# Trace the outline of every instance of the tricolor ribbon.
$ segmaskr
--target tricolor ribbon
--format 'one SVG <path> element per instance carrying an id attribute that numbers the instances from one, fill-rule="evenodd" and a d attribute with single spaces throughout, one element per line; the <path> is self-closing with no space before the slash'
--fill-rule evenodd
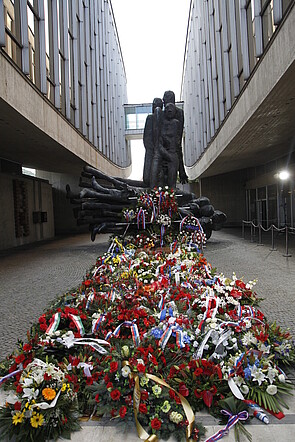
<path id="1" fill-rule="evenodd" d="M 142 221 L 142 226 L 145 231 L 145 214 L 143 209 L 141 208 L 140 207 L 137 217 L 137 226 L 139 230 L 140 226 L 140 218 Z"/>
<path id="2" fill-rule="evenodd" d="M 179 349 L 180 348 L 184 348 L 185 346 L 184 342 L 183 341 L 183 333 L 181 329 L 174 325 L 169 325 L 171 326 L 167 327 L 165 331 L 159 341 L 159 346 L 164 350 L 173 332 L 175 332 L 176 336 L 176 343 Z"/>
<path id="3" fill-rule="evenodd" d="M 19 369 L 14 371 L 1 378 L 0 379 L 0 385 L 6 381 L 7 380 L 19 373 L 23 371 L 23 368 L 21 368 Z"/>
<path id="4" fill-rule="evenodd" d="M 54 314 L 50 321 L 51 322 L 45 333 L 49 335 L 53 334 L 58 328 L 60 322 L 61 314 L 60 312 Z"/>
<path id="5" fill-rule="evenodd" d="M 86 310 L 88 310 L 90 306 L 93 302 L 95 297 L 95 293 L 93 290 L 89 293 L 86 305 Z"/>
<path id="6" fill-rule="evenodd" d="M 227 426 L 217 432 L 212 436 L 208 438 L 205 442 L 213 442 L 217 441 L 221 439 L 228 434 L 230 429 L 236 424 L 240 421 L 245 421 L 247 420 L 249 416 L 247 411 L 243 411 L 235 415 L 226 410 L 221 410 L 221 413 L 225 415 L 229 416 Z"/>
<path id="7" fill-rule="evenodd" d="M 82 336 L 85 334 L 85 330 L 81 319 L 80 317 L 72 314 L 68 314 L 68 317 L 72 320 L 76 327 L 81 337 Z"/>
<path id="8" fill-rule="evenodd" d="M 98 319 L 93 321 L 92 326 L 92 332 L 93 334 L 96 330 L 97 331 L 105 317 L 105 314 L 101 314 Z"/>
<path id="9" fill-rule="evenodd" d="M 125 321 L 119 325 L 114 331 L 115 332 L 108 332 L 106 336 L 106 340 L 110 339 L 112 336 L 119 337 L 121 327 L 123 326 L 130 327 L 133 340 L 134 343 L 136 347 L 138 347 L 140 343 L 140 338 L 138 329 L 137 324 L 133 321 Z"/>

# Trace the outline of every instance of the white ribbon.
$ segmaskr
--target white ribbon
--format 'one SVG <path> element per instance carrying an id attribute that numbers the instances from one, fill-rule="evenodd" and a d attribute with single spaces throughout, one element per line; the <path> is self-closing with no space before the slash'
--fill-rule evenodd
<path id="1" fill-rule="evenodd" d="M 204 349 L 205 346 L 207 342 L 213 331 L 213 329 L 212 329 L 208 331 L 203 340 L 197 351 L 196 355 L 196 359 L 202 358 L 203 353 Z"/>
<path id="2" fill-rule="evenodd" d="M 30 406 L 33 408 L 38 407 L 44 410 L 49 409 L 55 407 L 56 404 L 61 392 L 61 390 L 59 390 L 59 391 L 52 402 L 49 404 L 46 402 L 36 403 Z"/>
<path id="3" fill-rule="evenodd" d="M 74 335 L 70 335 L 70 336 L 62 338 L 57 338 L 57 341 L 68 348 L 70 348 L 74 346 L 75 345 L 88 345 L 98 352 L 102 354 L 106 354 L 108 351 L 99 344 L 111 346 L 110 345 L 110 343 L 104 340 L 91 338 L 75 338 Z"/>

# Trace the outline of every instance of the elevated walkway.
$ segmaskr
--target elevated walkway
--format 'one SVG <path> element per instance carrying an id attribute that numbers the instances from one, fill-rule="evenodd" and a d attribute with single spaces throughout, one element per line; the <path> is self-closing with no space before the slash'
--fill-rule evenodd
<path id="1" fill-rule="evenodd" d="M 140 104 L 124 104 L 125 120 L 125 140 L 138 140 L 143 139 L 143 135 L 145 124 L 146 119 L 148 115 L 152 113 L 152 103 L 144 103 Z M 175 103 L 177 107 L 183 108 L 183 101 Z"/>

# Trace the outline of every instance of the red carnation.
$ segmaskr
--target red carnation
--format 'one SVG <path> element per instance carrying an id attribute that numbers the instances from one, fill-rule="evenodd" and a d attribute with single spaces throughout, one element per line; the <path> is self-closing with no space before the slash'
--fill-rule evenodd
<path id="1" fill-rule="evenodd" d="M 114 361 L 110 363 L 110 372 L 112 373 L 117 371 L 118 369 L 118 362 Z"/>
<path id="2" fill-rule="evenodd" d="M 44 376 L 44 380 L 47 381 L 51 380 L 52 376 L 45 372 L 43 378 Z"/>
<path id="3" fill-rule="evenodd" d="M 116 401 L 119 400 L 120 396 L 121 396 L 121 392 L 117 389 L 116 389 L 112 391 L 110 395 L 112 399 L 112 400 Z"/>
<path id="4" fill-rule="evenodd" d="M 14 409 L 18 411 L 21 410 L 21 402 L 18 401 L 14 403 Z"/>
<path id="5" fill-rule="evenodd" d="M 41 323 L 40 326 L 40 330 L 42 331 L 46 331 L 48 327 L 47 327 L 46 323 Z"/>
<path id="6" fill-rule="evenodd" d="M 19 385 L 17 385 L 16 390 L 17 394 L 18 392 L 19 394 L 23 392 L 23 390 L 21 386 Z"/>
<path id="7" fill-rule="evenodd" d="M 151 425 L 152 429 L 159 430 L 161 428 L 162 422 L 157 418 L 155 418 L 151 420 Z"/>
<path id="8" fill-rule="evenodd" d="M 147 391 L 145 390 L 144 389 L 141 393 L 141 400 L 145 401 L 147 400 L 149 395 Z"/>
<path id="9" fill-rule="evenodd" d="M 121 418 L 124 418 L 127 412 L 127 408 L 126 406 L 122 406 L 119 411 L 119 414 Z"/>
<path id="10" fill-rule="evenodd" d="M 146 369 L 145 365 L 141 363 L 140 362 L 137 366 L 137 368 L 138 372 L 143 373 L 145 373 Z"/>
<path id="11" fill-rule="evenodd" d="M 22 354 L 18 355 L 16 358 L 15 356 L 15 360 L 16 364 L 18 364 L 22 363 L 25 359 L 25 358 L 24 354 Z"/>
<path id="12" fill-rule="evenodd" d="M 140 403 L 139 408 L 139 412 L 145 414 L 147 414 L 148 410 L 147 411 L 147 407 L 145 403 Z"/>

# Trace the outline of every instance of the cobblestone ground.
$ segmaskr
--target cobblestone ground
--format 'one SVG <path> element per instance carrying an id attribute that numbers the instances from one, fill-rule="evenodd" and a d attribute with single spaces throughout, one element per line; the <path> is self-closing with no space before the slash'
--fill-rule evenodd
<path id="1" fill-rule="evenodd" d="M 18 338 L 24 340 L 26 336 L 26 332 L 38 319 L 40 315 L 56 297 L 79 285 L 82 281 L 88 269 L 95 263 L 96 257 L 107 251 L 109 235 L 100 235 L 94 243 L 90 241 L 90 233 L 60 239 L 20 249 L 7 252 L 0 252 L 0 296 L 1 310 L 0 329 L 0 361 L 14 349 Z"/>
<path id="2" fill-rule="evenodd" d="M 25 249 L 0 253 L 0 296 L 1 310 L 0 333 L 0 360 L 12 351 L 18 339 L 26 339 L 26 332 L 56 297 L 77 286 L 82 280 L 86 272 L 95 262 L 96 257 L 107 251 L 109 235 L 99 235 L 93 244 L 88 234 L 84 234 L 26 247 Z M 241 230 L 225 229 L 218 232 L 214 232 L 204 251 L 206 257 L 213 267 L 231 278 L 233 271 L 246 282 L 257 278 L 256 291 L 259 296 L 264 298 L 261 308 L 269 320 L 276 321 L 285 328 L 289 328 L 295 339 L 295 327 L 294 323 L 295 311 L 295 246 L 290 243 L 290 252 L 293 256 L 288 258 L 281 256 L 284 252 L 284 243 L 283 238 L 277 241 L 278 251 L 271 252 L 268 245 L 261 246 L 241 238 Z"/>
<path id="3" fill-rule="evenodd" d="M 241 229 L 225 229 L 213 233 L 204 251 L 204 254 L 209 262 L 220 272 L 229 277 L 235 272 L 238 278 L 242 278 L 246 283 L 250 280 L 257 280 L 255 291 L 262 300 L 261 309 L 269 321 L 277 321 L 277 323 L 285 328 L 289 328 L 294 340 L 295 336 L 295 243 L 293 238 L 290 239 L 289 248 L 289 254 L 293 255 L 287 258 L 282 255 L 285 253 L 285 236 L 275 238 L 275 244 L 278 250 L 274 251 L 270 251 L 271 245 L 271 237 L 262 238 L 264 243 L 263 247 L 258 245 L 258 238 L 256 238 L 257 242 L 251 242 L 250 238 L 244 239 L 241 236 Z"/>

